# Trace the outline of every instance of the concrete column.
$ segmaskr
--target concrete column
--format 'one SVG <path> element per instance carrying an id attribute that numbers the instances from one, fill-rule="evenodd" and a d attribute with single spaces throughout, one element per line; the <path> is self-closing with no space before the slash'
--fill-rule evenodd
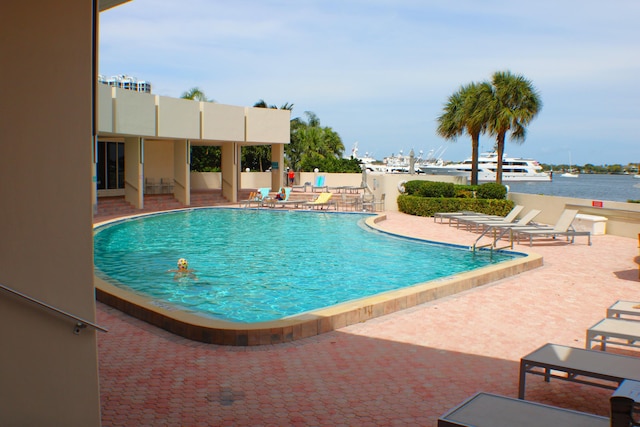
<path id="1" fill-rule="evenodd" d="M 136 137 L 128 137 L 124 138 L 125 150 L 125 200 L 137 209 L 144 209 L 144 175 L 143 171 L 144 149 L 144 142 L 142 138 Z"/>
<path id="2" fill-rule="evenodd" d="M 190 141 L 186 140 L 174 141 L 174 197 L 183 204 L 189 206 L 190 204 Z"/>
<path id="3" fill-rule="evenodd" d="M 272 144 L 271 153 L 271 157 L 272 165 L 277 167 L 272 167 L 272 182 L 271 187 L 274 191 L 278 191 L 281 187 L 285 185 L 285 174 L 286 170 L 284 166 L 284 144 Z"/>
<path id="4" fill-rule="evenodd" d="M 224 143 L 221 148 L 221 179 L 222 195 L 231 202 L 234 203 L 238 201 L 237 193 L 238 191 L 238 184 L 240 177 L 239 164 L 240 166 L 240 146 L 234 142 L 227 143 Z"/>

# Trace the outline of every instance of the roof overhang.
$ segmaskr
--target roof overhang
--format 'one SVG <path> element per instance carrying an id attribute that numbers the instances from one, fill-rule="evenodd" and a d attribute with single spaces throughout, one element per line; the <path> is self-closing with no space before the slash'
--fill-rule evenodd
<path id="1" fill-rule="evenodd" d="M 101 12 L 107 10 L 125 3 L 130 1 L 132 0 L 99 0 L 99 11 Z"/>

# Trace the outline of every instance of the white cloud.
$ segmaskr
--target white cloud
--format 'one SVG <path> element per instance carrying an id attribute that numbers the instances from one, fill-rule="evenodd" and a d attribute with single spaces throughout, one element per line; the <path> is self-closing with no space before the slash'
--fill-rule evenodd
<path id="1" fill-rule="evenodd" d="M 219 0 L 137 0 L 101 14 L 101 74 L 132 74 L 153 83 L 153 92 L 174 97 L 197 85 L 209 96 L 220 103 L 250 105 L 261 99 L 271 104 L 294 103 L 294 116 L 308 110 L 316 113 L 324 125 L 334 127 L 348 148 L 357 140 L 362 151 L 375 152 L 379 157 L 408 148 L 428 150 L 445 143 L 435 135 L 435 120 L 448 96 L 461 85 L 490 78 L 494 71 L 507 69 L 527 76 L 541 92 L 544 108 L 530 129 L 526 143 L 511 150 L 550 163 L 563 163 L 566 153 L 553 150 L 564 145 L 574 152 L 574 163 L 623 163 L 640 154 L 624 151 L 637 146 L 634 135 L 640 124 L 639 87 L 635 83 L 640 67 L 639 47 L 640 29 L 636 24 L 640 3 L 632 0 L 606 2 L 566 0 L 561 2 L 544 0 L 524 5 L 502 0 L 445 2 L 430 0 L 311 0 L 300 2 L 285 0 L 241 0 L 227 3 Z M 469 142 L 461 138 L 447 150 L 448 157 L 459 160 L 469 155 Z M 608 149 L 596 158 L 586 158 L 580 153 L 592 153 L 606 141 Z M 487 150 L 493 143 L 486 137 Z"/>

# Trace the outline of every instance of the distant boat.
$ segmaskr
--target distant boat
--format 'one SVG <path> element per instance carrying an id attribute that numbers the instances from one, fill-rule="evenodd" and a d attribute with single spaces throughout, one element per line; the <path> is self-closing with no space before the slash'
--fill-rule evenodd
<path id="1" fill-rule="evenodd" d="M 575 178 L 579 177 L 579 174 L 577 170 L 572 168 L 571 161 L 571 153 L 569 153 L 569 167 L 567 171 L 565 173 L 561 174 L 561 177 L 571 178 Z"/>
<path id="2" fill-rule="evenodd" d="M 505 153 L 503 157 L 502 168 L 502 182 L 535 181 L 551 181 L 551 174 L 543 171 L 539 163 L 532 159 L 507 157 Z M 436 175 L 463 176 L 470 180 L 472 168 L 472 161 L 470 158 L 461 163 L 444 164 L 442 163 L 421 165 L 421 169 L 425 174 Z M 478 182 L 496 182 L 496 176 L 498 156 L 496 152 L 486 152 L 480 154 L 478 158 Z"/>

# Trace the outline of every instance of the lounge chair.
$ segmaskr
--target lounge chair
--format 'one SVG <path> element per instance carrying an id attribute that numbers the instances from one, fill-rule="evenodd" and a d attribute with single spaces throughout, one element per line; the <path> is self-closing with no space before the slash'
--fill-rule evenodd
<path id="1" fill-rule="evenodd" d="M 640 320 L 640 302 L 632 301 L 619 300 L 606 309 L 606 317 L 611 318 L 616 318 L 620 319 L 633 320 L 637 321 Z"/>
<path id="2" fill-rule="evenodd" d="M 300 205 L 304 203 L 304 201 L 296 200 L 291 200 L 289 199 L 292 189 L 293 188 L 287 187 L 283 187 L 285 194 L 285 198 L 280 200 L 275 198 L 270 198 L 268 204 L 269 207 L 283 206 L 292 206 L 297 208 Z M 282 187 L 280 191 L 282 191 Z"/>
<path id="3" fill-rule="evenodd" d="M 333 193 L 324 192 L 319 194 L 315 200 L 304 203 L 304 207 L 305 206 L 313 208 L 319 207 L 318 208 L 334 206 L 335 209 L 336 205 L 332 198 Z"/>
<path id="4" fill-rule="evenodd" d="M 480 392 L 440 417 L 437 422 L 437 427 L 468 427 L 472 426 L 483 427 L 517 427 L 521 426 L 532 427 L 610 427 L 610 422 L 609 418 L 543 404 L 488 393 Z"/>
<path id="5" fill-rule="evenodd" d="M 565 209 L 554 226 L 552 227 L 545 227 L 517 228 L 513 230 L 518 237 L 523 236 L 528 237 L 530 245 L 532 247 L 533 237 L 551 237 L 555 239 L 558 236 L 566 236 L 568 240 L 570 237 L 573 244 L 575 236 L 588 236 L 588 244 L 591 245 L 591 233 L 588 231 L 577 231 L 572 227 L 572 223 L 578 212 L 577 210 L 569 209 Z"/>
<path id="6" fill-rule="evenodd" d="M 513 231 L 522 228 L 528 227 L 532 220 L 542 211 L 533 209 L 519 220 L 514 222 L 500 221 L 486 221 L 484 220 L 473 223 L 468 223 L 483 227 L 484 229 L 477 239 L 472 247 L 474 250 L 478 248 L 492 246 L 493 248 L 497 248 L 497 242 L 501 240 L 509 232 L 509 248 L 513 248 Z M 484 237 L 491 234 L 493 240 L 492 244 L 478 245 L 479 241 Z"/>
<path id="7" fill-rule="evenodd" d="M 516 221 L 516 215 L 509 214 L 502 220 L 490 218 L 471 218 L 463 219 L 459 218 L 458 222 L 465 225 L 469 228 L 474 227 L 485 229 L 489 228 L 518 227 L 530 226 L 531 221 L 541 212 L 540 210 L 532 209 L 520 219 Z"/>
<path id="8" fill-rule="evenodd" d="M 316 181 L 314 185 L 312 185 L 312 192 L 316 192 L 316 188 L 322 192 L 326 192 L 327 190 L 327 186 L 325 183 L 326 178 L 324 175 L 321 175 L 317 176 Z"/>
<path id="9" fill-rule="evenodd" d="M 521 359 L 519 378 L 519 399 L 525 399 L 526 374 L 542 376 L 548 383 L 552 378 L 614 390 L 626 379 L 640 382 L 640 357 L 626 356 L 594 350 L 583 349 L 548 343 Z"/>
<path id="10" fill-rule="evenodd" d="M 493 220 L 514 221 L 524 208 L 524 206 L 516 205 L 506 216 L 492 215 L 469 211 L 449 213 L 438 213 L 434 214 L 434 222 L 437 217 L 441 218 L 442 223 L 444 218 L 449 219 L 449 225 L 456 223 L 458 228 L 461 221 L 472 219 L 482 219 Z"/>
<path id="11" fill-rule="evenodd" d="M 586 348 L 591 349 L 593 342 L 600 343 L 601 350 L 605 352 L 607 344 L 617 345 L 640 349 L 640 322 L 632 320 L 619 319 L 615 318 L 605 318 L 600 321 L 588 329 L 586 335 Z"/>

